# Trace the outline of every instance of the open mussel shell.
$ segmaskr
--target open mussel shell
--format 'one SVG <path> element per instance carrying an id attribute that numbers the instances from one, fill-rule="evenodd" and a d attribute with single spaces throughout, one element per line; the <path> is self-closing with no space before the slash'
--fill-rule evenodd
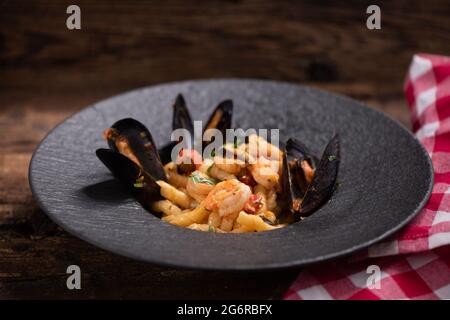
<path id="1" fill-rule="evenodd" d="M 215 108 L 209 119 L 203 129 L 203 135 L 207 129 L 216 129 L 220 131 L 224 142 L 226 137 L 226 130 L 231 128 L 233 109 L 233 104 L 232 100 L 224 100 Z M 181 129 L 186 129 L 191 135 L 191 146 L 194 146 L 194 125 L 185 100 L 182 94 L 178 94 L 175 101 L 172 122 L 172 130 Z M 163 164 L 171 161 L 171 151 L 177 142 L 170 142 L 162 147 L 159 152 Z M 202 143 L 203 149 L 208 144 L 211 137 L 206 136 L 202 136 L 206 141 Z"/>
<path id="2" fill-rule="evenodd" d="M 211 115 L 205 126 L 204 131 L 211 129 L 215 129 L 219 130 L 224 138 L 226 137 L 226 129 L 230 129 L 232 124 L 233 106 L 233 101 L 228 99 L 221 102 L 215 109 Z"/>
<path id="3" fill-rule="evenodd" d="M 152 136 L 148 129 L 143 124 L 136 120 L 131 118 L 126 118 L 118 121 L 105 131 L 106 138 L 111 149 L 124 155 L 129 158 L 158 180 L 166 180 L 166 178 L 159 154 Z"/>
<path id="4" fill-rule="evenodd" d="M 299 210 L 300 216 L 308 216 L 311 214 L 329 199 L 334 191 L 338 174 L 340 159 L 340 145 L 339 136 L 337 133 L 329 142 L 324 151 L 321 159 L 315 171 L 314 177 L 309 185 L 301 204 Z"/>
<path id="5" fill-rule="evenodd" d="M 288 153 L 288 158 L 290 161 L 293 157 L 294 158 L 298 160 L 304 160 L 308 161 L 312 168 L 315 169 L 316 165 L 319 161 L 306 146 L 298 140 L 294 138 L 290 138 L 286 143 L 286 149 Z"/>
<path id="6" fill-rule="evenodd" d="M 160 192 L 160 187 L 152 176 L 131 160 L 122 154 L 109 149 L 100 148 L 96 150 L 96 155 L 118 180 L 122 182 L 125 186 L 146 209 L 151 209 L 151 204 L 155 201 L 161 199 Z"/>
<path id="7" fill-rule="evenodd" d="M 281 184 L 282 192 L 286 208 L 298 218 L 309 216 L 328 200 L 331 196 L 335 187 L 338 171 L 340 158 L 340 151 L 339 136 L 335 135 L 328 143 L 319 162 L 318 163 L 311 181 L 305 189 L 304 184 L 307 183 L 303 170 L 301 166 L 301 161 L 312 161 L 311 166 L 315 165 L 315 159 L 303 148 L 293 147 L 293 143 L 288 141 L 283 157 L 283 168 Z"/>
<path id="8" fill-rule="evenodd" d="M 291 138 L 287 141 L 286 146 L 287 158 L 289 166 L 292 172 L 291 175 L 295 181 L 295 185 L 300 189 L 299 191 L 302 197 L 306 191 L 308 186 L 311 181 L 311 177 L 306 175 L 304 166 L 308 166 L 308 167 L 312 173 L 315 170 L 319 161 L 311 152 L 305 145 L 295 138 Z"/>
<path id="9" fill-rule="evenodd" d="M 182 94 L 178 94 L 174 103 L 173 108 L 172 128 L 173 130 L 180 129 L 187 129 L 193 138 L 194 133 L 194 129 L 193 122 L 188 109 L 184 98 Z"/>

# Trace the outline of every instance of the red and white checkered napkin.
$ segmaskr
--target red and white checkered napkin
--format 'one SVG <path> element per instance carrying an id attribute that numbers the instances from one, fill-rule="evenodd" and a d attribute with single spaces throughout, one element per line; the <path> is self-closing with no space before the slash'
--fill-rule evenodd
<path id="1" fill-rule="evenodd" d="M 416 136 L 428 151 L 433 163 L 435 183 L 431 197 L 425 207 L 411 223 L 389 240 L 370 247 L 366 252 L 353 257 L 316 265 L 303 269 L 284 297 L 284 299 L 437 299 L 450 298 L 450 58 L 436 55 L 418 54 L 413 58 L 404 86 L 405 95 L 411 110 L 413 127 Z M 382 272 L 379 283 L 373 283 L 371 265 L 377 265 Z M 369 287 L 366 282 L 370 276 Z"/>

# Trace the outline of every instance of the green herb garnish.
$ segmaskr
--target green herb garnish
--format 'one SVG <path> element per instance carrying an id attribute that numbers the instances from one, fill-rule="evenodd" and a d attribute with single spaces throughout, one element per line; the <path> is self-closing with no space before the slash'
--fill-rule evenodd
<path id="1" fill-rule="evenodd" d="M 333 161 L 337 159 L 337 156 L 335 155 L 330 155 L 328 158 L 329 161 Z"/>
<path id="2" fill-rule="evenodd" d="M 193 172 L 190 176 L 191 179 L 196 183 L 202 183 L 210 185 L 215 185 L 216 183 L 216 181 L 214 179 L 202 177 L 198 172 Z"/>
<path id="3" fill-rule="evenodd" d="M 143 188 L 145 187 L 144 176 L 140 176 L 140 177 L 136 179 L 135 183 L 132 185 L 136 188 Z"/>
<path id="4" fill-rule="evenodd" d="M 216 232 L 215 228 L 211 226 L 209 226 L 208 231 L 209 232 Z"/>

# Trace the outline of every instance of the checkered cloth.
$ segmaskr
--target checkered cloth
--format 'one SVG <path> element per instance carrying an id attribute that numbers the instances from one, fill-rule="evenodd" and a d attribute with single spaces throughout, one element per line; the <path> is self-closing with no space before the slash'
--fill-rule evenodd
<path id="1" fill-rule="evenodd" d="M 436 55 L 416 54 L 413 59 L 404 86 L 405 95 L 411 110 L 413 130 L 428 152 L 433 162 L 435 183 L 431 197 L 425 207 L 412 222 L 393 237 L 386 241 L 372 246 L 366 251 L 350 258 L 336 260 L 303 269 L 284 297 L 286 299 L 450 299 L 450 58 Z"/>

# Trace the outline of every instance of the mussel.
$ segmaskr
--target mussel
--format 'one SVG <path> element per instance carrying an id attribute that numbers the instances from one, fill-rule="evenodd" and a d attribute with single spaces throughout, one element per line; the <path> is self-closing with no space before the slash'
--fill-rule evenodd
<path id="1" fill-rule="evenodd" d="M 160 199 L 160 189 L 157 180 L 167 181 L 167 178 L 162 164 L 171 161 L 171 152 L 176 142 L 171 142 L 158 150 L 150 131 L 140 122 L 131 118 L 125 118 L 116 122 L 109 128 L 104 131 L 104 137 L 107 141 L 110 149 L 101 148 L 96 151 L 97 156 L 119 181 L 132 190 L 133 194 L 146 209 L 150 208 L 152 202 Z M 231 127 L 233 104 L 231 100 L 225 100 L 216 107 L 204 129 L 215 128 L 225 135 L 225 131 Z M 183 97 L 180 93 L 175 100 L 172 124 L 173 129 L 183 128 L 188 130 L 193 137 L 193 123 Z"/>
<path id="2" fill-rule="evenodd" d="M 337 178 L 340 159 L 340 149 L 339 136 L 337 133 L 328 143 L 322 155 L 320 161 L 301 143 L 297 140 L 293 139 L 289 139 L 284 150 L 283 161 L 282 187 L 285 209 L 288 209 L 298 219 L 309 216 L 328 200 L 331 196 L 335 187 Z"/>
<path id="3" fill-rule="evenodd" d="M 158 151 L 152 136 L 148 129 L 143 124 L 136 120 L 131 118 L 125 118 L 116 122 L 109 128 L 104 131 L 104 138 L 106 139 L 111 150 L 115 151 L 122 154 L 127 157 L 139 166 L 143 168 L 146 172 L 151 173 L 153 177 L 159 180 L 165 180 L 165 174 Z"/>
<path id="4" fill-rule="evenodd" d="M 150 211 L 151 211 L 151 203 L 158 200 L 162 199 L 160 192 L 160 187 L 156 182 L 155 178 L 152 176 L 144 169 L 124 155 L 110 149 L 101 148 L 96 150 L 96 155 L 118 180 L 122 182 L 127 189 L 131 191 L 134 197 L 141 203 L 143 207 Z"/>
<path id="5" fill-rule="evenodd" d="M 232 124 L 233 102 L 229 98 L 219 103 L 210 116 L 203 129 L 202 135 L 209 129 L 218 129 L 224 138 L 226 135 L 226 129 L 230 129 Z M 174 104 L 174 109 L 172 125 L 172 130 L 174 130 L 182 128 L 188 130 L 194 139 L 194 125 L 185 101 L 184 97 L 179 93 Z M 210 137 L 206 137 L 203 147 L 209 142 Z"/>
<path id="6" fill-rule="evenodd" d="M 210 116 L 203 129 L 202 134 L 202 150 L 212 141 L 212 136 L 207 134 L 209 133 L 208 129 L 217 129 L 221 135 L 224 142 L 226 138 L 226 130 L 231 128 L 232 123 L 233 105 L 232 100 L 228 99 L 219 103 Z M 172 130 L 181 129 L 186 129 L 189 133 L 192 140 L 188 143 L 193 149 L 195 136 L 194 131 L 194 124 L 184 98 L 181 94 L 177 95 L 173 108 Z M 173 147 L 180 141 L 175 141 L 163 146 L 160 150 L 160 155 L 164 163 L 169 162 L 171 158 L 171 154 Z M 178 167 L 184 173 L 194 171 L 195 167 L 193 163 L 184 163 Z"/>

